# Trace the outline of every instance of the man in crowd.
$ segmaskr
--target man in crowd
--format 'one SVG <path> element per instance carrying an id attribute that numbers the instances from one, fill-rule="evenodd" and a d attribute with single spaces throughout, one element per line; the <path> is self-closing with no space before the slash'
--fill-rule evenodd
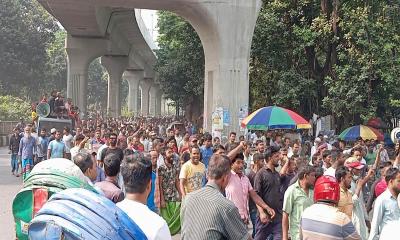
<path id="1" fill-rule="evenodd" d="M 65 145 L 65 158 L 70 159 L 71 159 L 71 155 L 70 150 L 72 147 L 73 141 L 73 137 L 70 133 L 70 131 L 69 127 L 64 127 L 63 132 L 63 136 L 62 140 Z"/>
<path id="2" fill-rule="evenodd" d="M 147 204 L 148 208 L 154 212 L 158 213 L 158 211 L 157 204 L 158 203 L 159 199 L 159 191 L 156 191 L 157 182 L 157 163 L 159 156 L 158 152 L 152 149 L 149 153 L 150 158 L 152 166 L 151 181 L 151 187 L 150 192 L 148 195 Z M 157 201 L 157 203 L 156 204 L 156 199 Z M 158 187 L 157 190 L 159 190 Z"/>
<path id="3" fill-rule="evenodd" d="M 80 153 L 78 153 L 72 160 L 81 170 L 85 176 L 87 180 L 87 183 L 93 186 L 93 182 L 96 178 L 97 176 L 97 172 L 96 165 L 92 158 L 91 158 L 90 154 Z"/>
<path id="4" fill-rule="evenodd" d="M 227 142 L 225 146 L 224 145 L 226 151 L 229 152 L 235 148 L 236 148 L 238 144 L 236 142 L 236 132 L 231 132 L 229 135 L 229 142 Z"/>
<path id="5" fill-rule="evenodd" d="M 274 210 L 269 207 L 257 194 L 253 189 L 249 179 L 244 173 L 244 158 L 242 153 L 236 155 L 233 159 L 231 169 L 231 175 L 228 184 L 225 189 L 226 197 L 233 202 L 238 209 L 242 220 L 246 224 L 248 224 L 250 219 L 248 206 L 249 196 L 253 201 L 254 203 L 261 207 L 272 216 L 276 215 L 275 214 Z"/>
<path id="6" fill-rule="evenodd" d="M 181 194 L 179 190 L 179 169 L 174 162 L 174 153 L 172 148 L 167 147 L 165 150 L 165 154 L 164 159 L 165 164 L 160 166 L 158 169 L 158 178 L 160 193 L 160 212 L 161 216 L 165 219 L 169 227 L 171 234 L 174 235 L 179 232 L 181 223 L 179 214 L 180 210 L 181 200 Z"/>
<path id="7" fill-rule="evenodd" d="M 229 181 L 231 174 L 230 170 L 231 160 L 225 156 L 221 155 L 213 155 L 210 160 L 208 170 L 208 182 L 205 187 L 187 195 L 183 202 L 181 213 L 182 227 L 182 240 L 213 239 L 251 239 L 237 209 L 233 203 L 224 197 L 223 192 Z"/>
<path id="8" fill-rule="evenodd" d="M 55 134 L 55 140 L 51 141 L 48 146 L 47 155 L 47 159 L 58 158 L 63 158 L 65 157 L 66 149 L 65 144 L 61 141 L 62 135 L 61 137 L 61 132 L 57 130 Z"/>
<path id="9" fill-rule="evenodd" d="M 263 240 L 272 234 L 274 239 L 280 240 L 282 237 L 282 203 L 283 197 L 280 191 L 281 183 L 281 177 L 287 170 L 289 165 L 289 161 L 282 167 L 281 172 L 278 172 L 274 169 L 277 168 L 282 158 L 279 147 L 272 146 L 266 153 L 266 165 L 262 169 L 258 171 L 254 181 L 254 188 L 256 192 L 263 200 L 263 201 L 275 211 L 275 217 L 271 219 L 271 217 L 259 206 L 257 206 L 259 214 L 256 224 L 256 232 L 255 239 L 259 240 Z"/>
<path id="10" fill-rule="evenodd" d="M 200 189 L 202 185 L 202 181 L 205 176 L 205 165 L 200 162 L 200 150 L 198 146 L 192 146 L 190 154 L 191 160 L 182 165 L 179 177 L 180 181 L 180 189 L 183 198 L 187 194 L 196 190 Z"/>
<path id="11" fill-rule="evenodd" d="M 337 169 L 342 166 L 343 166 L 345 158 L 343 157 L 343 153 L 339 150 L 332 150 L 331 153 L 331 159 L 330 157 L 331 166 L 327 169 L 324 171 L 324 175 L 335 177 L 336 169 Z"/>
<path id="12" fill-rule="evenodd" d="M 305 209 L 313 204 L 313 198 L 314 194 L 313 189 L 316 178 L 315 173 L 315 168 L 311 166 L 306 166 L 299 170 L 298 177 L 298 181 L 289 187 L 284 194 L 283 210 L 282 221 L 282 239 L 285 240 L 291 239 L 292 240 L 300 240 L 300 233 L 299 228 L 300 224 L 301 216 Z"/>
<path id="13" fill-rule="evenodd" d="M 120 170 L 120 167 L 122 159 L 120 159 L 118 155 L 114 154 L 109 154 L 105 157 L 104 162 L 104 171 L 106 176 L 104 181 L 96 182 L 95 185 L 96 186 L 101 189 L 105 196 L 109 199 L 115 203 L 122 201 L 124 198 L 124 194 L 121 190 L 120 186 L 118 184 L 118 178 L 117 176 Z"/>
<path id="14" fill-rule="evenodd" d="M 36 151 L 36 140 L 31 134 L 31 127 L 27 125 L 24 129 L 24 134 L 20 141 L 18 153 L 18 155 L 21 160 L 23 181 L 25 181 L 27 177 L 28 177 L 32 167 L 33 167 L 33 162 L 34 154 Z"/>
<path id="15" fill-rule="evenodd" d="M 123 159 L 124 155 L 123 156 L 123 151 L 118 147 L 117 146 L 117 134 L 113 133 L 111 133 L 109 137 L 109 145 L 108 147 L 103 149 L 101 153 L 101 157 L 100 160 L 103 164 L 105 157 L 109 154 L 115 154 L 117 155 L 119 159 Z"/>
<path id="16" fill-rule="evenodd" d="M 11 173 L 17 177 L 19 177 L 19 171 L 18 173 L 19 167 L 18 156 L 19 146 L 21 138 L 19 134 L 19 130 L 18 128 L 14 128 L 13 130 L 13 134 L 11 135 L 9 144 L 9 148 L 11 155 Z"/>
<path id="17" fill-rule="evenodd" d="M 210 134 L 206 134 L 205 136 L 204 145 L 200 147 L 200 152 L 202 157 L 202 161 L 204 164 L 206 169 L 207 169 L 209 161 L 213 153 L 212 144 L 212 137 Z"/>
<path id="18" fill-rule="evenodd" d="M 44 160 L 47 160 L 47 151 L 49 142 L 49 138 L 48 138 L 46 129 L 44 128 L 43 127 L 40 131 L 40 134 L 38 138 L 37 145 L 37 156 L 36 163 L 38 163 Z"/>
<path id="19" fill-rule="evenodd" d="M 355 240 L 361 240 L 361 239 L 350 219 L 347 215 L 339 211 L 336 207 L 340 195 L 339 190 L 340 187 L 335 178 L 328 176 L 323 176 L 318 178 L 315 184 L 314 193 L 314 204 L 306 209 L 304 211 L 301 217 L 300 228 L 300 239 L 309 240 L 320 239 Z"/>
<path id="20" fill-rule="evenodd" d="M 371 229 L 369 237 L 369 240 L 377 240 L 384 229 L 390 222 L 395 221 L 400 219 L 400 209 L 397 203 L 397 199 L 400 193 L 400 172 L 398 168 L 391 168 L 387 170 L 385 179 L 387 183 L 387 189 L 377 198 L 375 202 L 373 218 L 371 224 Z"/>
<path id="21" fill-rule="evenodd" d="M 372 176 L 374 172 L 372 169 L 368 172 L 368 175 L 364 178 L 359 180 L 356 185 L 354 192 L 351 189 L 353 175 L 349 169 L 353 168 L 357 168 L 361 164 L 358 162 L 354 162 L 346 166 L 348 167 L 343 166 L 337 169 L 336 174 L 336 178 L 339 183 L 340 189 L 340 199 L 338 203 L 338 210 L 344 213 L 351 219 L 354 226 L 357 232 L 363 240 L 367 240 L 368 236 L 368 232 L 365 220 L 367 216 L 363 214 L 365 206 L 361 203 L 363 200 L 361 193 L 362 188 Z"/>
<path id="22" fill-rule="evenodd" d="M 149 240 L 171 240 L 171 236 L 167 224 L 164 219 L 149 209 L 146 205 L 149 194 L 151 190 L 151 185 L 152 165 L 151 160 L 140 154 L 132 154 L 129 158 L 125 158 L 122 163 L 121 170 L 121 174 L 123 178 L 126 194 L 125 199 L 116 205 L 125 212 L 141 229 Z"/>

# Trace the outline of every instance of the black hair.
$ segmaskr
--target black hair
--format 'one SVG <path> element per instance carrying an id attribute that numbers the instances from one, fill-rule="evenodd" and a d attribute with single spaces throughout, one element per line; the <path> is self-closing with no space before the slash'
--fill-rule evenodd
<path id="1" fill-rule="evenodd" d="M 68 133 L 70 133 L 70 128 L 66 126 L 64 127 L 64 131 L 66 131 Z"/>
<path id="2" fill-rule="evenodd" d="M 236 136 L 237 135 L 236 132 L 230 132 L 229 136 L 234 135 Z"/>
<path id="3" fill-rule="evenodd" d="M 225 151 L 226 150 L 224 146 L 220 144 L 216 145 L 213 147 L 213 153 L 216 153 L 219 149 L 220 151 L 220 149 Z"/>
<path id="4" fill-rule="evenodd" d="M 324 159 L 330 155 L 332 154 L 330 150 L 324 150 L 322 154 L 323 159 Z"/>
<path id="5" fill-rule="evenodd" d="M 121 166 L 121 174 L 123 178 L 125 189 L 127 193 L 144 193 L 148 185 L 151 180 L 152 170 L 152 164 L 149 158 L 145 157 L 141 154 L 134 154 L 124 159 Z"/>
<path id="6" fill-rule="evenodd" d="M 211 134 L 205 134 L 204 139 L 205 141 L 210 140 L 208 141 L 212 141 L 212 137 Z"/>
<path id="7" fill-rule="evenodd" d="M 340 166 L 337 170 L 336 168 L 335 176 L 338 182 L 340 183 L 342 180 L 342 178 L 346 176 L 349 172 L 348 168 L 347 168 L 344 166 Z"/>
<path id="8" fill-rule="evenodd" d="M 394 180 L 400 172 L 398 168 L 390 167 L 386 172 L 385 180 L 388 185 L 389 183 L 390 180 Z"/>
<path id="9" fill-rule="evenodd" d="M 106 176 L 108 176 L 113 177 L 117 175 L 120 170 L 121 160 L 117 154 L 108 154 L 104 159 L 104 169 Z"/>
<path id="10" fill-rule="evenodd" d="M 233 160 L 232 163 L 233 165 L 234 161 L 235 163 L 237 159 L 242 160 L 244 160 L 244 156 L 243 153 L 240 153 L 236 154 L 236 155 Z"/>
<path id="11" fill-rule="evenodd" d="M 109 134 L 109 137 L 113 136 L 118 137 L 118 135 L 116 133 L 112 132 Z"/>
<path id="12" fill-rule="evenodd" d="M 211 179 L 216 180 L 220 179 L 224 176 L 230 173 L 231 165 L 231 161 L 227 156 L 223 155 L 212 155 L 209 162 L 208 168 L 208 172 L 207 176 Z"/>
<path id="13" fill-rule="evenodd" d="M 76 134 L 75 141 L 81 141 L 85 139 L 85 138 L 86 137 L 81 134 L 77 135 Z"/>
<path id="14" fill-rule="evenodd" d="M 83 153 L 79 153 L 75 156 L 74 156 L 73 160 L 75 164 L 76 165 L 80 168 L 83 173 L 84 173 L 89 169 L 93 167 L 93 163 L 94 164 L 90 154 Z"/>
<path id="15" fill-rule="evenodd" d="M 265 152 L 265 158 L 267 162 L 272 156 L 274 154 L 280 151 L 280 147 L 276 146 L 270 146 Z"/>
<path id="16" fill-rule="evenodd" d="M 313 166 L 307 165 L 303 167 L 299 170 L 298 174 L 298 178 L 301 180 L 305 178 L 304 177 L 307 175 L 311 175 L 309 174 L 312 173 L 316 171 L 316 170 Z"/>
<path id="17" fill-rule="evenodd" d="M 257 153 L 256 152 L 253 156 L 253 162 L 259 161 L 260 160 L 264 160 L 265 158 L 265 154 Z"/>

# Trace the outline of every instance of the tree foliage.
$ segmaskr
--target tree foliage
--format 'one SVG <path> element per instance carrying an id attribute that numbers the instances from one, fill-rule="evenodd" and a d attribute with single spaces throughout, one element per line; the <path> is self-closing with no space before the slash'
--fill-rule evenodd
<path id="1" fill-rule="evenodd" d="M 22 117 L 22 118 L 26 119 L 30 116 L 31 112 L 31 108 L 29 103 L 26 101 L 20 98 L 14 97 L 10 95 L 6 95 L 4 96 L 0 96 L 0 120 L 5 121 L 12 120 L 16 120 Z"/>
<path id="2" fill-rule="evenodd" d="M 159 78 L 162 89 L 166 96 L 174 101 L 179 106 L 183 107 L 190 106 L 189 110 L 195 106 L 196 109 L 201 109 L 201 101 L 203 93 L 204 81 L 204 54 L 200 39 L 191 25 L 180 17 L 170 12 L 160 11 L 158 19 L 159 36 L 158 40 L 159 48 L 156 52 L 158 59 L 156 66 L 156 70 L 159 74 Z"/>
<path id="3" fill-rule="evenodd" d="M 25 0 L 18 1 L 16 0 L 2 0 L 0 11 L 0 27 L 1 31 L 0 38 L 0 51 L 3 55 L 0 59 L 0 89 L 1 93 L 10 93 L 14 95 L 24 95 L 28 97 L 36 96 L 37 87 L 39 82 L 43 81 L 45 77 L 43 73 L 47 71 L 47 67 L 48 55 L 46 50 L 49 45 L 55 38 L 55 33 L 59 28 L 54 20 L 44 9 L 40 7 L 37 1 Z"/>
<path id="4" fill-rule="evenodd" d="M 308 117 L 314 112 L 321 115 L 332 114 L 336 118 L 338 127 L 362 122 L 373 116 L 388 118 L 392 117 L 393 107 L 389 100 L 398 97 L 398 90 L 395 85 L 400 76 L 399 71 L 400 67 L 399 48 L 400 33 L 399 4 L 392 1 L 349 1 L 329 0 L 311 1 L 307 0 L 293 1 L 275 0 L 265 2 L 258 20 L 253 41 L 250 77 L 252 105 L 253 109 L 265 105 L 276 104 L 291 108 Z"/>

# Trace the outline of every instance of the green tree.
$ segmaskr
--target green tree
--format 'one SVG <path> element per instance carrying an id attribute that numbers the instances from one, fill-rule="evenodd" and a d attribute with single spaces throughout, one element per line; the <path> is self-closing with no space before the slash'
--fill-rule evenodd
<path id="1" fill-rule="evenodd" d="M 4 95 L 6 96 L 0 96 L 0 120 L 4 121 L 13 120 L 17 120 L 20 118 L 27 119 L 31 114 L 31 107 L 29 103 L 24 100 L 20 98 L 15 97 L 8 95 Z"/>
<path id="2" fill-rule="evenodd" d="M 29 98 L 36 98 L 38 83 L 43 80 L 47 66 L 48 56 L 46 50 L 49 45 L 55 38 L 54 34 L 59 28 L 53 18 L 41 7 L 37 1 L 27 0 L 18 1 L 16 0 L 2 0 L 0 11 L 0 28 L 2 32 L 0 35 L 0 51 L 3 55 L 0 59 L 0 89 L 1 93 L 10 93 L 14 95 L 23 95 Z"/>
<path id="3" fill-rule="evenodd" d="M 177 105 L 176 110 L 180 107 L 185 109 L 186 118 L 195 119 L 201 114 L 204 83 L 204 54 L 200 39 L 191 25 L 180 17 L 170 12 L 160 11 L 158 18 L 159 36 L 158 40 L 159 48 L 156 52 L 158 58 L 156 66 L 156 70 L 159 74 L 160 83 L 163 90 L 167 97 L 173 100 Z"/>

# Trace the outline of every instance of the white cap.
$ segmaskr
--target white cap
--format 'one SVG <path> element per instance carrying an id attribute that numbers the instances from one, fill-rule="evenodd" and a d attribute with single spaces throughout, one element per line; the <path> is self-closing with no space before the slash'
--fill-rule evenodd
<path id="1" fill-rule="evenodd" d="M 326 135 L 324 135 L 323 138 L 326 139 L 329 137 Z"/>
<path id="2" fill-rule="evenodd" d="M 318 136 L 316 139 L 315 137 L 315 142 L 321 142 L 321 140 Z"/>
<path id="3" fill-rule="evenodd" d="M 53 127 L 50 131 L 51 134 L 55 133 L 56 131 L 55 127 L 54 129 Z"/>

